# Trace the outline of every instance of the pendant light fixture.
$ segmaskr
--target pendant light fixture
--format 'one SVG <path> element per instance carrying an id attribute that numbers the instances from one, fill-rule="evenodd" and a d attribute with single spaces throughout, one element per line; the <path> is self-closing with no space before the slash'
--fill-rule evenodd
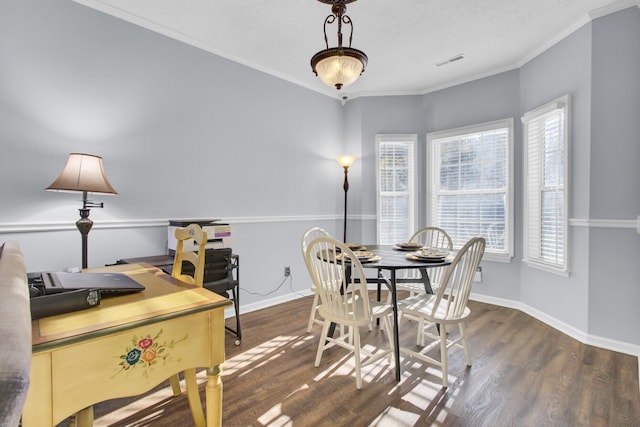
<path id="1" fill-rule="evenodd" d="M 334 86 L 338 90 L 355 82 L 360 75 L 364 72 L 368 59 L 365 53 L 357 49 L 351 47 L 353 31 L 353 25 L 350 17 L 346 15 L 346 4 L 354 2 L 357 0 L 318 0 L 319 2 L 331 5 L 332 14 L 327 17 L 324 22 L 324 36 L 326 48 L 316 53 L 311 60 L 311 66 L 313 71 L 323 82 L 329 86 Z M 337 35 L 338 47 L 329 48 L 327 34 L 326 30 L 327 24 L 332 24 L 337 21 Z M 342 30 L 343 25 L 350 25 L 349 47 L 343 47 L 342 42 L 343 37 Z"/>

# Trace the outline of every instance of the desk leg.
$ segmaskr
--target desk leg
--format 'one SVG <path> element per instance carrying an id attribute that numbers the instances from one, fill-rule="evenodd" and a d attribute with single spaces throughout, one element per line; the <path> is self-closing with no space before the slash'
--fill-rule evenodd
<path id="1" fill-rule="evenodd" d="M 172 390 L 174 396 L 180 396 L 182 393 L 179 377 L 178 375 L 174 375 L 169 379 Z"/>
<path id="2" fill-rule="evenodd" d="M 93 425 L 94 418 L 93 407 L 94 406 L 90 406 L 80 411 L 72 416 L 70 422 L 70 427 L 89 427 Z"/>
<path id="3" fill-rule="evenodd" d="M 390 290 L 392 298 L 393 316 L 393 324 L 394 344 L 395 360 L 396 380 L 400 381 L 401 377 L 400 360 L 399 336 L 398 317 L 397 297 L 396 292 L 396 269 L 391 269 L 390 274 Z"/>
<path id="4" fill-rule="evenodd" d="M 219 365 L 207 369 L 207 374 L 208 380 L 206 386 L 206 407 L 207 427 L 220 427 L 222 424 L 222 392 L 223 388 L 220 375 L 221 373 L 221 369 Z"/>
<path id="5" fill-rule="evenodd" d="M 196 373 L 195 369 L 188 369 L 184 371 L 184 376 L 186 385 L 187 395 L 194 422 L 197 427 L 205 427 L 206 424 L 199 395 L 198 385 L 196 379 Z"/>

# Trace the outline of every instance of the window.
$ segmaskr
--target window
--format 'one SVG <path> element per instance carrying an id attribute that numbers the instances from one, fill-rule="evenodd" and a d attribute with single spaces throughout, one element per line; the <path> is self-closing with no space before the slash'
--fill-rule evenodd
<path id="1" fill-rule="evenodd" d="M 568 162 L 567 158 L 568 140 L 568 117 L 569 97 L 565 96 L 523 115 L 525 150 L 525 176 L 524 261 L 531 266 L 567 275 L 569 270 L 567 260 L 568 246 L 568 197 L 566 184 L 568 180 Z"/>
<path id="2" fill-rule="evenodd" d="M 376 153 L 377 165 L 376 169 L 377 193 L 377 235 L 379 244 L 392 244 L 405 241 L 412 235 L 415 230 L 416 207 L 415 200 L 415 153 L 417 142 L 417 135 L 376 135 Z"/>
<path id="3" fill-rule="evenodd" d="M 428 224 L 442 228 L 452 237 L 454 248 L 461 248 L 471 237 L 480 236 L 486 239 L 485 259 L 508 262 L 513 254 L 513 118 L 502 120 L 445 131 L 427 134 L 428 154 L 427 188 L 431 195 L 427 198 Z"/>

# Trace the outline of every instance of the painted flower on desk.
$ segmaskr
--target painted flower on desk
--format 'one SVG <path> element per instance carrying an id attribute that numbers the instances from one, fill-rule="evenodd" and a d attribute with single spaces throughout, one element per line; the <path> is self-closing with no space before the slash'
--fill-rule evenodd
<path id="1" fill-rule="evenodd" d="M 150 368 L 161 361 L 165 362 L 171 358 L 170 352 L 166 349 L 171 349 L 176 344 L 186 339 L 187 335 L 181 339 L 177 340 L 173 339 L 170 341 L 159 341 L 163 331 L 162 329 L 154 336 L 149 335 L 141 337 L 133 336 L 131 346 L 125 347 L 125 353 L 119 356 L 120 361 L 118 365 L 119 368 L 117 373 L 130 370 L 137 367 Z"/>
<path id="2" fill-rule="evenodd" d="M 139 361 L 141 354 L 142 354 L 140 350 L 136 348 L 130 350 L 124 357 L 127 365 L 134 365 Z M 125 363 L 121 363 L 122 366 Z"/>

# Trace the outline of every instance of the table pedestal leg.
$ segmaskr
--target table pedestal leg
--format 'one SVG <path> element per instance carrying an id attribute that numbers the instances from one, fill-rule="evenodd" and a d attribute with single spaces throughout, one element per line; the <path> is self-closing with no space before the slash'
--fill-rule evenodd
<path id="1" fill-rule="evenodd" d="M 396 380 L 400 381 L 401 377 L 400 360 L 399 338 L 398 315 L 397 299 L 396 288 L 396 270 L 392 269 L 390 272 L 390 290 L 392 298 L 393 316 L 393 325 L 395 362 Z"/>

